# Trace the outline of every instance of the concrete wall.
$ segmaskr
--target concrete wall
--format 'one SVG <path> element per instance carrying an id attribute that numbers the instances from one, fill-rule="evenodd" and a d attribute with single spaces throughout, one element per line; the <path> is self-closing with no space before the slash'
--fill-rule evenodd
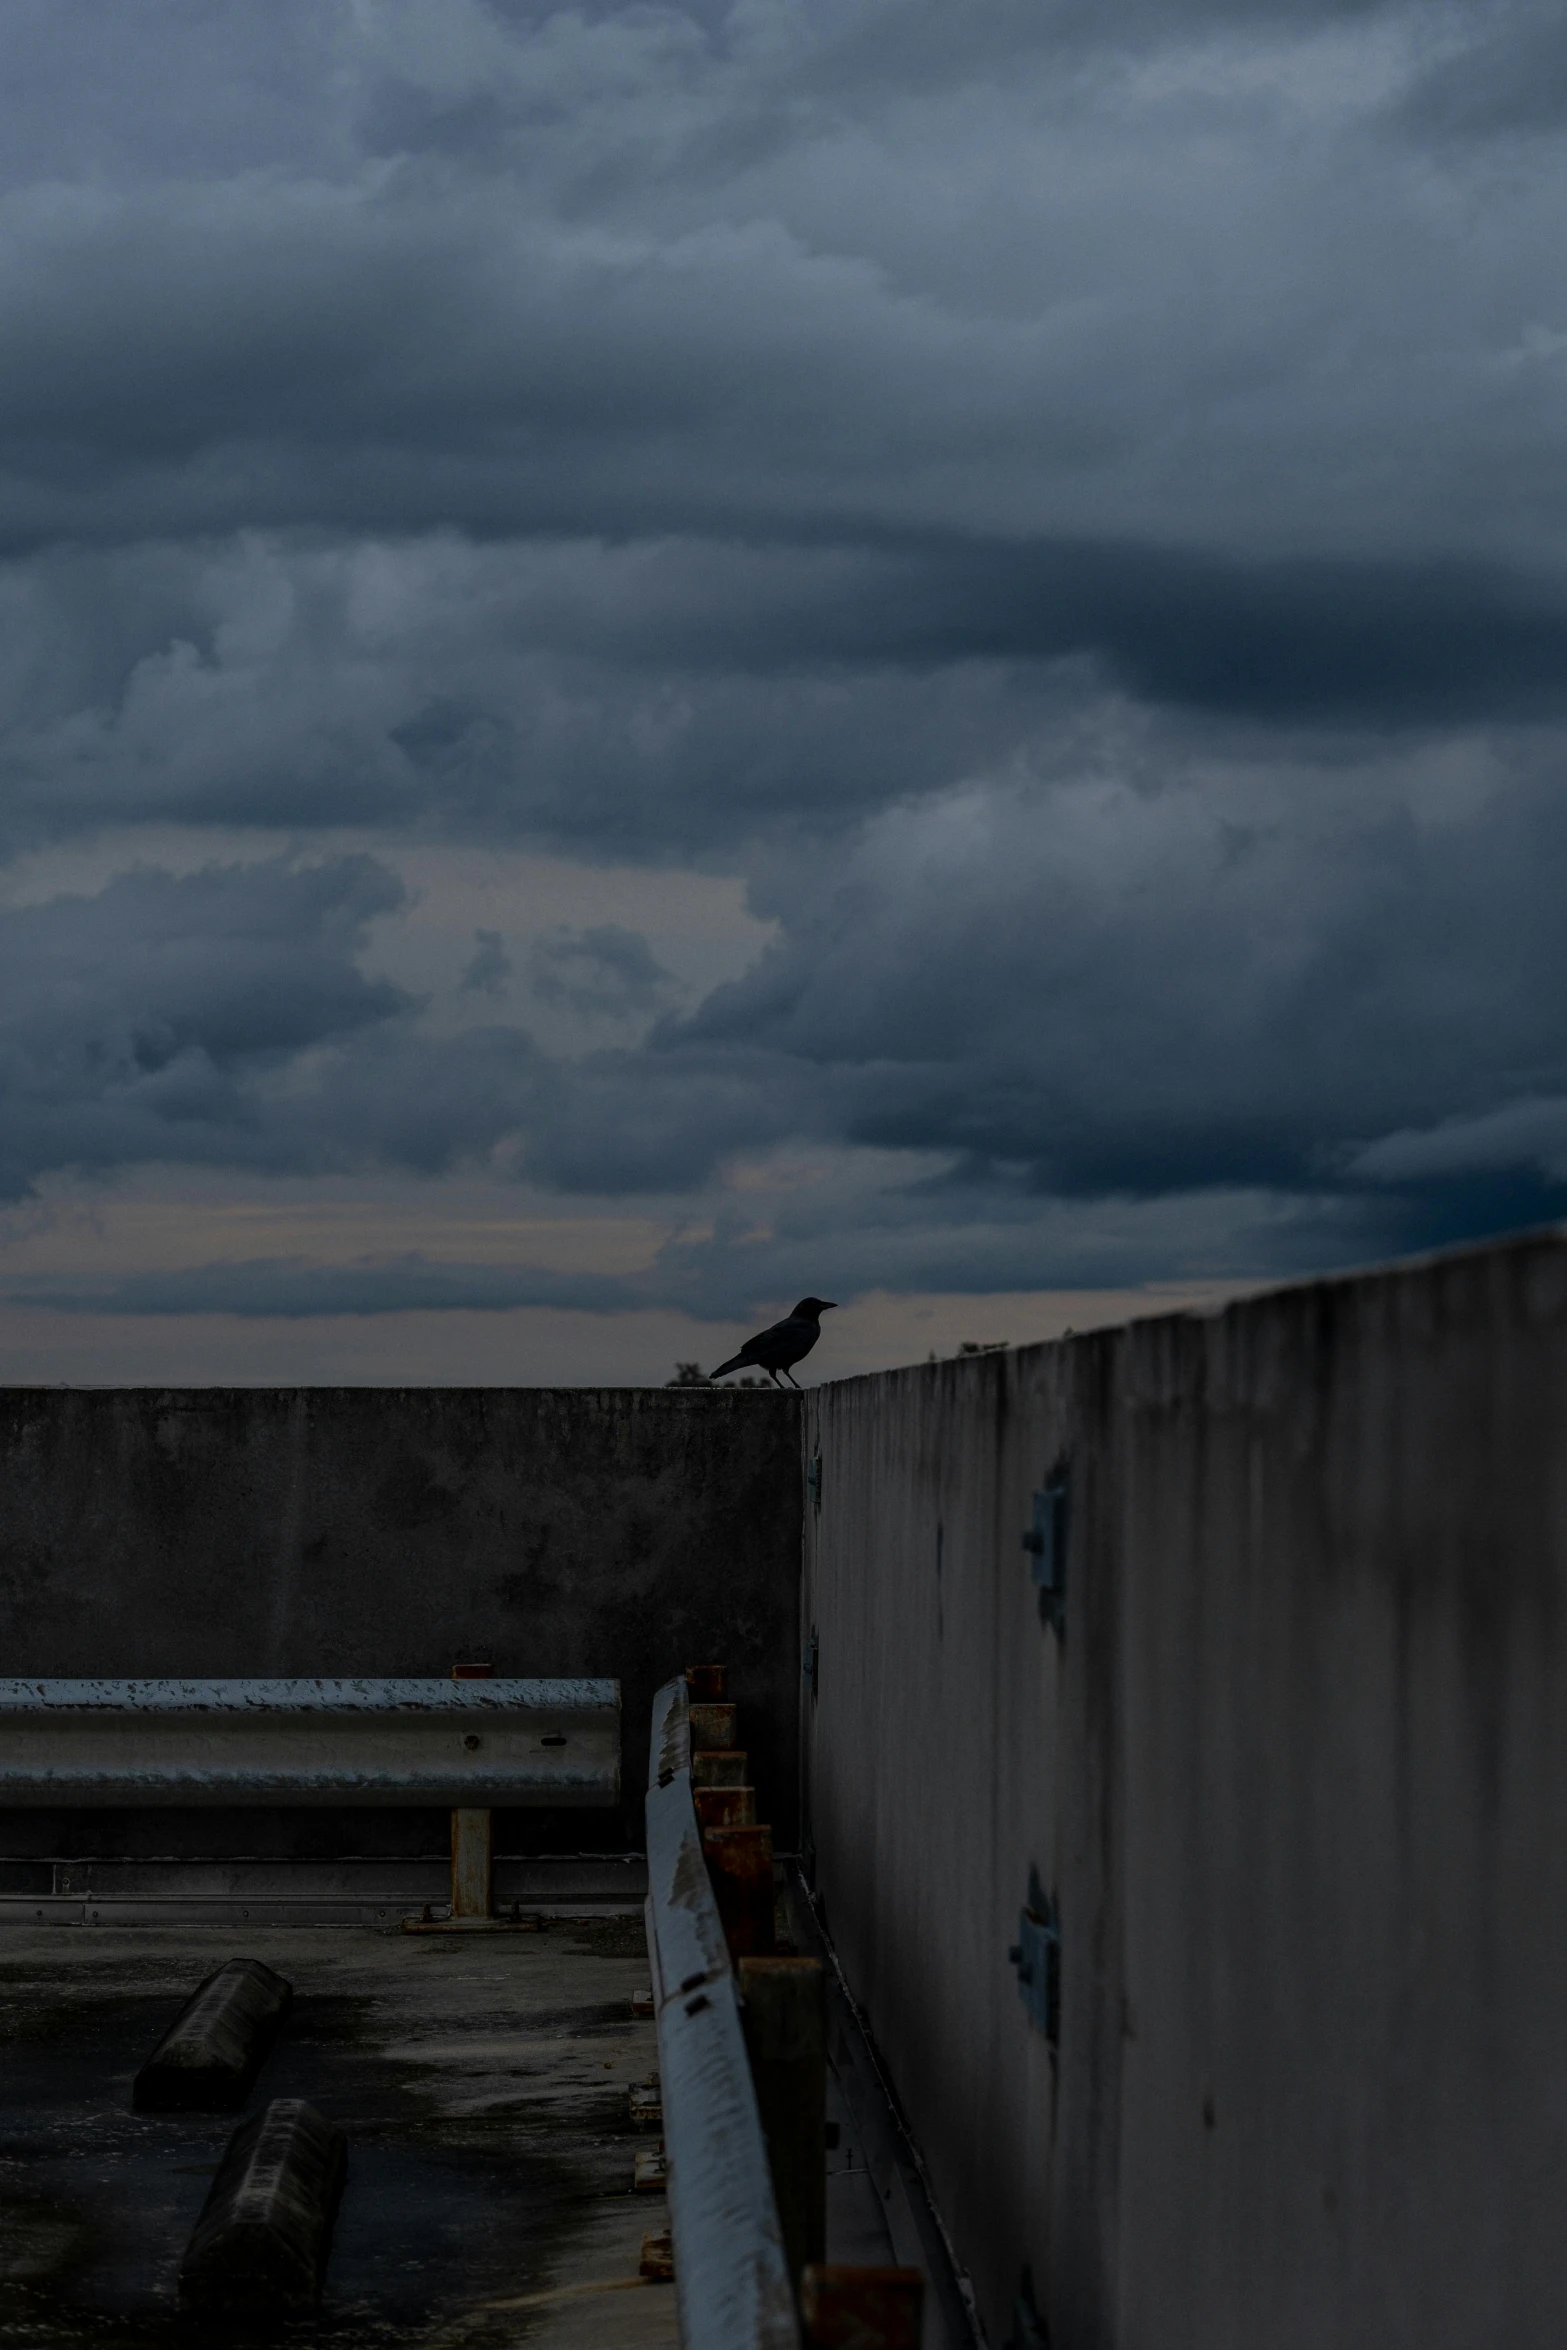
<path id="1" fill-rule="evenodd" d="M 744 1717 L 761 1802 L 784 1847 L 796 1837 L 800 1481 L 797 1402 L 768 1390 L 82 1390 L 0 1390 L 0 1673 L 33 1675 L 443 1674 L 459 1656 L 488 1656 L 502 1673 L 618 1675 L 623 1684 L 626 1814 L 596 1825 L 600 1842 L 638 1842 L 651 1692 L 688 1661 L 727 1661 Z M 60 1849 L 59 1822 L 11 1818 L 0 1832 L 0 1849 Z M 361 1850 L 406 1843 L 410 1823 L 357 1814 L 350 1842 Z M 593 1815 L 563 1815 L 558 1830 L 571 1847 L 594 1839 Z M 97 1822 L 73 1827 L 103 1851 L 128 1824 Z M 270 1832 L 254 1815 L 224 1830 L 253 1850 Z M 168 1817 L 142 1823 L 153 1850 L 176 1850 Z M 502 1831 L 511 1849 L 540 1821 L 517 1814 Z M 319 1814 L 288 1829 L 320 1842 L 328 1830 Z M 191 1830 L 210 1849 L 216 1824 L 209 1818 Z"/>
<path id="2" fill-rule="evenodd" d="M 994 2345 L 1004 2340 L 1022 2263 L 1031 2264 L 1057 2350 L 1560 2350 L 1567 2320 L 1567 1248 L 1537 1239 L 1043 1348 L 844 1383 L 808 1396 L 807 1447 L 822 1452 L 821 1509 L 808 1511 L 805 1617 L 819 1628 L 819 1690 L 806 1715 L 809 1824 L 831 1931 L 902 2097 Z M 1060 1901 L 1064 1938 L 1058 2051 L 1028 2022 L 1007 1957 L 1032 1866 Z M 1066 1638 L 1041 1625 L 1020 1539 L 1034 1490 L 1063 1455 L 1072 1479 Z"/>

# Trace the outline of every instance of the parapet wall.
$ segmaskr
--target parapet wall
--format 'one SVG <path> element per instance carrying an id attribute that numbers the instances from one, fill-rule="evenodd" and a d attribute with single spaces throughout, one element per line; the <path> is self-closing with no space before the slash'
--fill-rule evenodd
<path id="1" fill-rule="evenodd" d="M 460 1657 L 487 1656 L 501 1673 L 619 1677 L 623 1690 L 625 1814 L 600 1824 L 600 1841 L 641 1842 L 645 1742 L 653 1689 L 691 1661 L 726 1661 L 745 1715 L 760 1799 L 784 1849 L 796 1832 L 800 1511 L 797 1402 L 769 1391 L 476 1389 L 0 1390 L 0 1656 L 9 1675 L 439 1675 Z M 11 1818 L 0 1849 L 122 1848 L 129 1822 Z M 271 1836 L 322 1838 L 322 1817 L 264 1820 L 187 1821 L 199 1844 L 219 1833 L 251 1850 Z M 406 1839 L 417 1827 L 365 1813 L 332 1829 L 363 1851 Z M 141 1822 L 142 1848 L 182 1849 L 168 1817 Z M 593 1838 L 594 1815 L 570 1814 L 561 1827 L 571 1844 Z M 502 1827 L 510 1846 L 537 1823 L 520 1814 Z M 445 1815 L 427 1823 L 440 1849 Z"/>
<path id="2" fill-rule="evenodd" d="M 818 1637 L 816 1695 L 806 1706 L 807 1827 L 830 1930 L 904 2104 L 993 2345 L 1006 2340 L 1025 2262 L 1058 2350 L 1556 2350 L 1567 2323 L 1567 1247 L 1538 1238 L 1034 1349 L 826 1386 L 807 1398 L 806 1451 L 821 1454 L 819 1507 L 807 1507 L 805 1613 Z M 1061 1918 L 1058 2046 L 1027 2013 L 1010 1959 L 1032 1875 Z M 1042 1621 L 1021 1536 L 1051 1470 L 1070 1475 L 1064 1638 Z"/>

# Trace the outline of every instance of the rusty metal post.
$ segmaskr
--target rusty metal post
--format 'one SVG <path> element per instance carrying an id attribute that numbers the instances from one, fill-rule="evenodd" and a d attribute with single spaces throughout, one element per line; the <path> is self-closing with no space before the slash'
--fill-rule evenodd
<path id="1" fill-rule="evenodd" d="M 726 1667 L 722 1665 L 688 1666 L 684 1676 L 688 1693 L 688 1700 L 690 1704 L 722 1703 L 726 1697 Z"/>
<path id="2" fill-rule="evenodd" d="M 771 1827 L 763 1826 L 707 1829 L 702 1833 L 703 1851 L 731 1958 L 772 1953 L 775 1941 L 775 1892 Z"/>
<path id="3" fill-rule="evenodd" d="M 462 1808 L 451 1812 L 450 1912 L 452 1919 L 488 1919 L 492 1913 L 493 1873 L 493 1815 L 490 1810 Z M 452 1677 L 456 1681 L 493 1678 L 493 1663 L 454 1663 Z"/>
<path id="4" fill-rule="evenodd" d="M 693 1803 L 697 1819 L 701 1828 L 755 1827 L 755 1791 L 749 1786 L 693 1788 Z"/>
<path id="5" fill-rule="evenodd" d="M 806 2339 L 814 2350 L 919 2350 L 923 2304 L 923 2277 L 918 2269 L 813 2265 L 806 2268 L 801 2285 L 801 2309 Z"/>
<path id="6" fill-rule="evenodd" d="M 463 1809 L 451 1812 L 451 1915 L 453 1919 L 488 1919 L 492 1913 L 492 1812 L 488 1809 Z"/>
<path id="7" fill-rule="evenodd" d="M 703 1702 L 690 1704 L 688 1709 L 690 1744 L 693 1755 L 698 1751 L 718 1749 L 734 1750 L 737 1742 L 737 1706 L 732 1703 Z"/>
<path id="8" fill-rule="evenodd" d="M 797 2284 L 807 2264 L 824 2262 L 826 2253 L 826 2016 L 823 1968 L 817 1959 L 793 1957 L 743 1957 L 738 1964 L 743 2026 L 791 2276 Z"/>
<path id="9" fill-rule="evenodd" d="M 705 1749 L 692 1753 L 691 1770 L 693 1788 L 743 1787 L 749 1785 L 747 1751 L 738 1749 Z"/>

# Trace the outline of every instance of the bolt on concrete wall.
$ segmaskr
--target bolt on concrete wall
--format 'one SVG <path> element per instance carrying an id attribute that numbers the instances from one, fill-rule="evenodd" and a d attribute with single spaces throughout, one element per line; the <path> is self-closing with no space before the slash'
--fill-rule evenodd
<path id="1" fill-rule="evenodd" d="M 601 1842 L 640 1842 L 643 1756 L 653 1689 L 690 1661 L 725 1661 L 745 1716 L 758 1788 L 784 1849 L 795 1842 L 800 1486 L 797 1401 L 771 1392 L 540 1389 L 75 1391 L 0 1390 L 0 1651 L 7 1673 L 26 1675 L 426 1675 L 477 1654 L 511 1674 L 616 1676 L 622 1681 L 626 1809 L 599 1830 Z M 345 1821 L 199 1817 L 189 1825 L 199 1849 L 259 1849 L 307 1834 L 311 1849 L 403 1849 L 418 1824 L 363 1812 Z M 11 1817 L 5 1850 L 121 1849 L 133 1823 Z M 503 1848 L 526 1849 L 540 1815 L 503 1815 Z M 180 1849 L 168 1814 L 146 1820 L 145 1849 Z M 561 1820 L 570 1848 L 593 1839 L 590 1814 Z"/>
<path id="2" fill-rule="evenodd" d="M 1478 2350 L 1551 2350 L 1567 2338 L 1567 1995 L 1567 1247 L 1533 1239 L 1051 1346 L 821 1388 L 807 1399 L 805 1450 L 821 1455 L 820 1505 L 808 1507 L 803 1621 L 819 1633 L 816 1693 L 804 1707 L 808 1825 L 831 1930 L 897 2084 L 993 2342 L 1004 2340 L 1025 2261 L 1060 2350 Z M 1010 1959 L 1031 1882 L 1060 1905 L 1059 2045 L 1026 2007 Z M 1052 1468 L 1070 1471 L 1064 1638 L 1043 1622 L 1022 1534 Z"/>

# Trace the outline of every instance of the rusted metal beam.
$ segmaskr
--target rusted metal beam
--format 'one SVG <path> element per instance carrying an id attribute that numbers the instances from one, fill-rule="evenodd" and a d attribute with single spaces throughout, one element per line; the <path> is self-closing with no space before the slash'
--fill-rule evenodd
<path id="1" fill-rule="evenodd" d="M 720 1750 L 731 1751 L 735 1749 L 738 1709 L 734 1703 L 703 1703 L 688 1703 L 689 1742 L 692 1750 Z"/>
<path id="2" fill-rule="evenodd" d="M 611 1680 L 431 1679 L 152 1680 L 0 1680 L 0 1805 L 439 1805 L 457 1807 L 607 1807 L 619 1801 L 619 1683 Z"/>
<path id="3" fill-rule="evenodd" d="M 791 2273 L 797 2279 L 808 2264 L 826 2261 L 826 2007 L 822 1964 L 812 1957 L 741 1957 L 737 1970 L 742 2006 L 742 2021 Z"/>
<path id="4" fill-rule="evenodd" d="M 706 1868 L 691 1792 L 691 1737 L 687 1689 L 683 1680 L 667 1684 L 654 1700 L 647 1806 L 649 1889 L 647 1920 L 656 2014 L 676 2286 L 683 2350 L 800 2350 L 800 2336 L 783 2236 L 742 2029 L 728 1946 Z"/>
<path id="5" fill-rule="evenodd" d="M 748 1786 L 710 1788 L 696 1787 L 693 1791 L 693 1801 L 699 1824 L 704 1828 L 755 1827 L 755 1791 Z"/>
<path id="6" fill-rule="evenodd" d="M 919 2350 L 923 2311 L 923 2277 L 917 2269 L 821 2265 L 806 2268 L 802 2284 L 802 2307 L 808 2342 L 814 2350 Z"/>
<path id="7" fill-rule="evenodd" d="M 730 1952 L 734 1958 L 772 1953 L 775 1946 L 775 1878 L 771 1828 L 766 1825 L 703 1828 L 703 1849 Z"/>

